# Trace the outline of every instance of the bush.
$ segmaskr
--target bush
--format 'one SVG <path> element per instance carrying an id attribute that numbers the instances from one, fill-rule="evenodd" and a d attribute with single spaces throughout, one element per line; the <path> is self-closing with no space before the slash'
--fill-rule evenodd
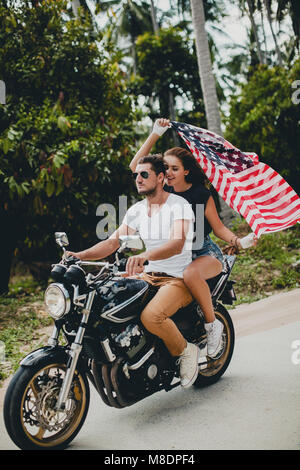
<path id="1" fill-rule="evenodd" d="M 18 257 L 26 262 L 50 260 L 57 251 L 53 239 L 54 230 L 69 232 L 73 249 L 79 249 L 82 244 L 96 241 L 96 207 L 103 202 L 116 203 L 120 194 L 127 193 L 133 187 L 126 157 L 133 153 L 135 113 L 132 101 L 126 90 L 125 76 L 118 64 L 120 54 L 100 35 L 95 37 L 90 17 L 82 13 L 81 17 L 75 19 L 68 16 L 66 1 L 44 2 L 41 7 L 22 2 L 20 6 L 0 7 L 0 61 L 1 79 L 5 81 L 7 93 L 7 106 L 0 105 L 0 181 L 1 215 L 4 227 L 4 238 L 8 263 L 12 251 L 16 248 Z"/>

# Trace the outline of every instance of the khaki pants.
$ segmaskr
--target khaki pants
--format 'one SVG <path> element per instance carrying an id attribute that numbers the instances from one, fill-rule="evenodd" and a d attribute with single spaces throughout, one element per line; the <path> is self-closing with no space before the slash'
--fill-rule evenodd
<path id="1" fill-rule="evenodd" d="M 145 281 L 154 286 L 159 287 L 158 291 L 142 312 L 141 316 L 141 320 L 146 329 L 163 340 L 171 355 L 176 356 L 180 355 L 183 350 L 186 346 L 186 341 L 173 321 L 169 318 L 180 308 L 187 306 L 194 299 L 184 283 L 183 279 L 179 278 L 164 276 L 163 273 L 152 273 L 154 274 L 143 273 L 142 277 Z"/>

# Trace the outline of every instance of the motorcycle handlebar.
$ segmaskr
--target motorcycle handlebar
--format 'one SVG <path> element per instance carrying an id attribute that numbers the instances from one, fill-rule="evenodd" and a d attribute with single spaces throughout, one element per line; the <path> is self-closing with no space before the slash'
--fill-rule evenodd
<path id="1" fill-rule="evenodd" d="M 80 266 L 92 266 L 112 268 L 117 265 L 115 264 L 117 263 L 110 264 L 112 263 L 97 261 L 85 261 L 81 260 L 78 258 L 71 255 L 72 256 L 69 256 L 64 258 L 64 262 L 69 266 L 73 265 L 71 264 L 76 264 Z M 129 258 L 124 258 L 120 260 L 119 261 L 117 268 L 118 266 L 118 271 L 121 272 L 125 272 L 128 259 Z M 150 263 L 146 260 L 143 265 L 146 265 Z"/>
<path id="2" fill-rule="evenodd" d="M 74 256 L 70 255 L 71 256 L 67 256 L 63 259 L 69 264 L 74 264 L 79 261 L 80 261 L 80 259 Z"/>
<path id="3" fill-rule="evenodd" d="M 118 269 L 121 271 L 121 270 L 125 271 L 126 269 L 126 265 L 129 258 L 124 258 L 120 260 L 119 263 Z M 149 263 L 147 259 L 143 264 L 146 265 L 150 264 Z"/>

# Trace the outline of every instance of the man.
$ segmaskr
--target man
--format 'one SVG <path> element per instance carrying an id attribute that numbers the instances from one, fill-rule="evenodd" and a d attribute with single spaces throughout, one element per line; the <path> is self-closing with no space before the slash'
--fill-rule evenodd
<path id="1" fill-rule="evenodd" d="M 146 251 L 138 255 L 130 257 L 127 263 L 126 269 L 129 276 L 144 272 L 141 277 L 149 283 L 159 288 L 156 294 L 141 313 L 141 320 L 147 330 L 161 338 L 172 356 L 179 356 L 181 385 L 185 388 L 191 387 L 198 375 L 198 360 L 200 351 L 197 346 L 186 341 L 177 327 L 170 317 L 180 308 L 186 306 L 192 301 L 192 297 L 183 281 L 183 271 L 192 260 L 191 252 L 193 233 L 194 214 L 189 204 L 184 198 L 164 191 L 165 167 L 161 155 L 148 155 L 139 160 L 134 174 L 138 193 L 147 197 L 133 205 L 127 212 L 120 227 L 106 240 L 102 241 L 90 248 L 78 253 L 68 252 L 83 260 L 101 259 L 106 257 L 118 249 L 120 236 L 133 234 L 138 231 L 146 247 Z M 143 265 L 148 260 L 147 266 Z"/>

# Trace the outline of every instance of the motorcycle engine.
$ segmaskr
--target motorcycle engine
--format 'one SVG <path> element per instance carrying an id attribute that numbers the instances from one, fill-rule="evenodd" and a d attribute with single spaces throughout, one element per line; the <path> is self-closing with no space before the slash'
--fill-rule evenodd
<path id="1" fill-rule="evenodd" d="M 146 339 L 144 333 L 138 324 L 129 324 L 122 332 L 117 334 L 113 334 L 112 336 L 117 346 L 123 350 L 129 358 L 133 358 L 143 347 L 146 343 Z"/>

